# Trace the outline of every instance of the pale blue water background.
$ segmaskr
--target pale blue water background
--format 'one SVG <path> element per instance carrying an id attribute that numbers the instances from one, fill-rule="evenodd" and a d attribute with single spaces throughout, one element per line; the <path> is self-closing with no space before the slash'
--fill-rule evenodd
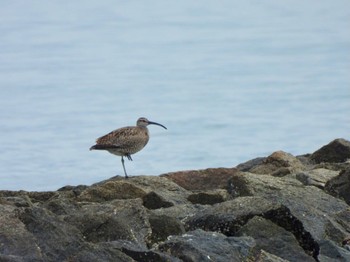
<path id="1" fill-rule="evenodd" d="M 67 185 L 90 184 L 117 175 L 123 175 L 120 158 L 107 153 L 88 150 L 97 137 L 119 127 L 135 124 L 138 117 L 143 116 L 168 126 L 168 131 L 156 126 L 150 126 L 151 138 L 145 149 L 133 156 L 134 162 L 125 161 L 129 175 L 157 175 L 173 171 L 214 167 L 230 167 L 259 156 L 266 156 L 277 150 L 283 150 L 296 155 L 314 151 L 335 138 L 342 137 L 350 140 L 350 1 L 278 1 L 22 1 L 2 1 L 0 12 L 0 103 L 0 189 L 51 190 Z"/>

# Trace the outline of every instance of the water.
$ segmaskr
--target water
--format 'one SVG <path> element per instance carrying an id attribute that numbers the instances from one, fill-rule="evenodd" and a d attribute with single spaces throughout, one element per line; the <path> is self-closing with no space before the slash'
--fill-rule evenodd
<path id="1" fill-rule="evenodd" d="M 134 162 L 125 161 L 129 175 L 157 175 L 173 171 L 214 167 L 231 167 L 258 156 L 266 156 L 277 150 L 283 150 L 296 155 L 312 152 L 339 136 L 349 140 L 350 82 L 350 1 L 271 1 L 15 1 L 2 1 L 0 12 L 0 141 L 2 148 L 0 159 L 0 189 L 53 190 L 65 185 L 91 184 L 118 174 L 123 175 L 120 158 L 107 153 L 88 150 L 96 138 L 116 128 L 135 124 L 138 117 L 143 116 L 167 126 L 168 130 L 150 125 L 151 139 L 145 149 L 133 156 Z"/>

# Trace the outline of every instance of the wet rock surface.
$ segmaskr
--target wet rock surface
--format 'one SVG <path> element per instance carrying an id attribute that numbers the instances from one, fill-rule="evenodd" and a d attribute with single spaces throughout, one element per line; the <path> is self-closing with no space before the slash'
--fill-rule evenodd
<path id="1" fill-rule="evenodd" d="M 115 177 L 90 186 L 67 186 L 51 192 L 0 191 L 0 261 L 350 261 L 350 182 L 349 141 L 336 139 L 313 153 L 297 157 L 281 151 L 243 163 L 234 168 L 215 168 L 170 173 L 159 176 L 138 176 L 127 178 Z"/>

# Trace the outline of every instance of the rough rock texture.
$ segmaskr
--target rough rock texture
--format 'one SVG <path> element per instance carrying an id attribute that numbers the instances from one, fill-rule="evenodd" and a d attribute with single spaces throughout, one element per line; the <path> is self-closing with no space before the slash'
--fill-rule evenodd
<path id="1" fill-rule="evenodd" d="M 337 139 L 313 153 L 301 156 L 295 156 L 282 151 L 275 152 L 269 156 L 253 159 L 234 168 L 223 168 L 175 172 L 158 176 L 142 176 L 129 178 L 115 177 L 90 186 L 67 186 L 52 192 L 0 191 L 0 261 L 160 261 L 322 261 L 350 261 L 350 181 L 349 142 L 343 139 Z"/>
<path id="2" fill-rule="evenodd" d="M 245 261 L 250 255 L 250 251 L 255 245 L 254 239 L 250 237 L 228 237 L 222 234 L 214 232 L 207 232 L 198 229 L 194 231 L 190 231 L 180 236 L 173 236 L 159 246 L 159 249 L 164 252 L 169 253 L 178 258 L 184 261 L 212 261 L 225 262 L 229 261 L 236 262 Z"/>
<path id="3" fill-rule="evenodd" d="M 341 171 L 338 176 L 336 176 L 327 181 L 326 185 L 325 186 L 325 190 L 334 196 L 339 197 L 345 200 L 346 203 L 350 205 L 350 168 Z"/>
<path id="4" fill-rule="evenodd" d="M 277 225 L 270 220 L 257 216 L 255 216 L 251 219 L 243 226 L 240 229 L 236 234 L 240 236 L 248 235 L 256 240 L 256 245 L 253 250 L 258 254 L 261 250 L 265 250 L 271 253 L 275 254 L 279 254 L 281 258 L 288 260 L 303 261 L 313 261 L 315 260 L 304 252 L 304 251 L 293 234 L 285 229 Z"/>
<path id="5" fill-rule="evenodd" d="M 310 159 L 317 163 L 326 162 L 344 162 L 348 159 L 350 159 L 350 141 L 348 141 L 344 139 L 335 139 L 335 140 L 324 146 L 318 150 L 313 153 L 310 157 Z"/>
<path id="6" fill-rule="evenodd" d="M 247 171 L 260 174 L 269 174 L 275 176 L 283 176 L 291 173 L 294 172 L 302 170 L 305 168 L 303 165 L 297 158 L 290 154 L 282 151 L 277 151 L 272 154 L 262 161 L 263 162 L 259 164 L 255 166 L 254 166 L 248 170 Z"/>
<path id="7" fill-rule="evenodd" d="M 169 179 L 187 190 L 207 190 L 225 188 L 227 184 L 227 179 L 230 178 L 233 173 L 240 172 L 235 168 L 209 168 L 204 170 L 196 170 L 175 172 L 167 174 L 161 175 L 161 177 L 165 177 Z"/>

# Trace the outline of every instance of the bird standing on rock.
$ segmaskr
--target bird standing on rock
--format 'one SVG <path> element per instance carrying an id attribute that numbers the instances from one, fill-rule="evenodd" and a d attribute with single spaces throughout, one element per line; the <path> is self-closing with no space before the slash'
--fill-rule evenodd
<path id="1" fill-rule="evenodd" d="M 152 124 L 160 126 L 167 130 L 166 127 L 158 123 L 150 121 L 146 118 L 142 117 L 137 120 L 136 126 L 130 126 L 117 129 L 101 137 L 96 140 L 96 145 L 92 146 L 89 150 L 105 150 L 112 154 L 116 155 L 121 156 L 121 160 L 124 170 L 125 178 L 128 178 L 124 163 L 124 156 L 132 161 L 131 155 L 136 153 L 145 147 L 149 140 L 149 132 L 147 126 Z"/>

